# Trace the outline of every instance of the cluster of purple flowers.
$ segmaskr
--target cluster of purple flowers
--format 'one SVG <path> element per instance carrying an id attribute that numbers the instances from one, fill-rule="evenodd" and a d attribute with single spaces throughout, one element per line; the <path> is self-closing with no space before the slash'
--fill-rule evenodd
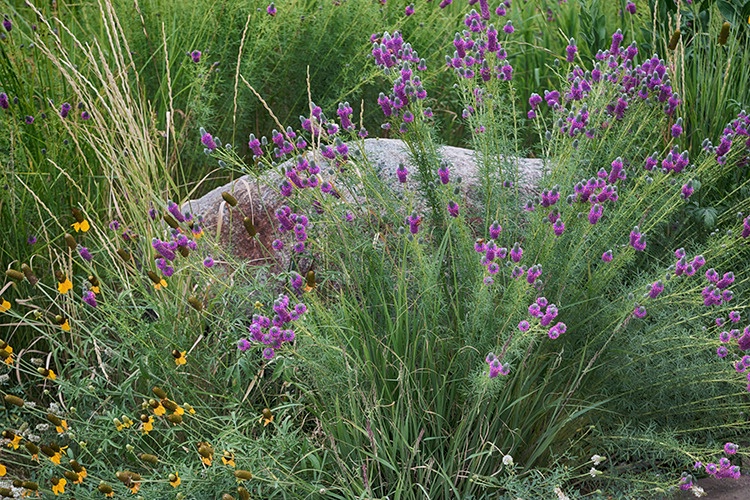
<path id="1" fill-rule="evenodd" d="M 273 318 L 258 314 L 253 315 L 251 324 L 248 328 L 251 339 L 266 346 L 263 350 L 263 357 L 268 360 L 273 358 L 277 350 L 281 348 L 283 344 L 293 342 L 295 338 L 295 332 L 289 325 L 300 318 L 308 310 L 304 303 L 298 303 L 290 308 L 290 298 L 283 293 L 274 301 L 273 308 L 274 314 Z M 243 352 L 250 348 L 251 344 L 250 339 L 244 338 L 238 342 L 238 348 Z"/>
<path id="2" fill-rule="evenodd" d="M 688 261 L 684 248 L 680 248 L 675 251 L 675 256 L 677 260 L 674 266 L 675 268 L 675 275 L 680 276 L 684 274 L 687 276 L 693 276 L 697 270 L 704 266 L 706 262 L 702 254 L 697 255 L 690 261 Z"/>
<path id="3" fill-rule="evenodd" d="M 634 67 L 634 59 L 638 52 L 635 42 L 626 47 L 622 47 L 623 35 L 619 29 L 612 37 L 612 43 L 608 50 L 598 52 L 595 57 L 596 61 L 592 70 L 587 71 L 576 65 L 567 77 L 570 87 L 562 93 L 557 90 L 545 90 L 544 98 L 535 93 L 530 96 L 528 117 L 532 119 L 537 117 L 538 107 L 543 101 L 561 116 L 557 123 L 561 132 L 572 137 L 583 134 L 590 139 L 596 137 L 597 127 L 607 128 L 610 123 L 606 120 L 596 125 L 589 123 L 589 114 L 585 104 L 579 109 L 574 103 L 585 101 L 589 94 L 600 85 L 612 85 L 618 87 L 618 96 L 606 106 L 607 115 L 621 121 L 633 102 L 649 100 L 662 103 L 666 114 L 671 117 L 681 102 L 679 96 L 675 93 L 667 75 L 667 67 L 664 61 L 655 56 L 641 64 Z M 572 38 L 566 48 L 566 60 L 572 63 L 578 50 Z M 672 128 L 672 133 L 675 138 L 682 134 L 682 122 L 678 119 Z M 562 101 L 563 96 L 565 103 L 571 103 L 569 110 Z"/>
<path id="4" fill-rule="evenodd" d="M 468 28 L 461 33 L 456 32 L 453 43 L 455 50 L 452 56 L 446 55 L 446 65 L 455 70 L 460 77 L 472 80 L 478 73 L 482 81 L 486 82 L 492 79 L 493 75 L 497 78 L 504 81 L 511 81 L 513 74 L 513 68 L 507 61 L 507 52 L 499 42 L 499 33 L 494 24 L 489 24 L 491 13 L 487 2 L 480 2 L 480 13 L 473 9 L 464 17 L 464 24 Z M 503 28 L 503 32 L 507 35 L 514 33 L 512 21 L 508 21 Z M 494 12 L 499 16 L 505 16 L 505 7 L 510 7 L 510 1 L 505 4 L 501 4 L 502 10 L 498 9 Z"/>
<path id="5" fill-rule="evenodd" d="M 399 128 L 400 133 L 406 132 L 408 123 L 412 122 L 415 117 L 409 106 L 413 101 L 426 99 L 427 95 L 419 76 L 414 74 L 412 66 L 416 64 L 416 71 L 426 71 L 426 64 L 424 59 L 420 59 L 417 52 L 409 44 L 405 43 L 400 33 L 396 31 L 391 36 L 387 31 L 380 37 L 376 34 L 371 35 L 372 47 L 372 55 L 377 65 L 389 73 L 393 70 L 398 70 L 390 94 L 380 93 L 377 102 L 386 117 L 396 121 L 400 116 L 402 122 Z M 385 123 L 382 127 L 390 129 L 390 123 Z M 429 108 L 423 113 L 431 112 Z"/>
<path id="6" fill-rule="evenodd" d="M 288 233 L 293 233 L 294 237 L 293 249 L 296 253 L 300 253 L 304 252 L 306 248 L 305 243 L 308 238 L 307 230 L 309 226 L 309 221 L 308 217 L 302 214 L 293 213 L 290 207 L 284 205 L 275 211 L 276 218 L 279 223 L 278 231 L 283 234 Z M 277 239 L 272 242 L 272 248 L 277 251 L 281 251 L 284 247 L 284 243 L 282 239 Z"/>
<path id="7" fill-rule="evenodd" d="M 719 458 L 718 464 L 713 462 L 703 465 L 704 470 L 709 475 L 717 479 L 729 478 L 733 479 L 737 479 L 741 476 L 740 466 L 732 465 L 730 459 L 726 457 Z M 734 453 L 736 453 L 736 445 L 734 445 Z M 725 446 L 725 451 L 727 445 L 732 445 L 732 443 L 728 443 Z"/>
<path id="8" fill-rule="evenodd" d="M 678 147 L 674 146 L 661 162 L 661 171 L 666 174 L 671 172 L 676 173 L 682 172 L 690 163 L 689 154 L 686 150 L 680 153 Z M 651 156 L 647 157 L 644 164 L 644 168 L 649 171 L 651 171 L 659 164 L 658 153 L 654 152 Z"/>
<path id="9" fill-rule="evenodd" d="M 626 174 L 623 168 L 623 160 L 619 157 L 613 161 L 609 172 L 603 168 L 599 170 L 596 177 L 592 177 L 587 181 L 583 180 L 577 183 L 574 188 L 573 202 L 587 203 L 591 204 L 588 217 L 589 223 L 593 225 L 598 223 L 604 212 L 604 202 L 610 202 L 615 203 L 619 199 L 618 195 L 616 183 L 626 178 Z"/>
<path id="10" fill-rule="evenodd" d="M 157 267 L 162 273 L 164 277 L 168 277 L 172 276 L 174 272 L 174 267 L 170 264 L 175 261 L 178 252 L 185 256 L 191 251 L 196 249 L 197 244 L 193 239 L 189 239 L 185 234 L 176 229 L 172 229 L 171 233 L 172 239 L 168 241 L 163 241 L 157 238 L 152 238 L 152 246 L 159 256 L 156 260 Z"/>
<path id="11" fill-rule="evenodd" d="M 546 327 L 558 316 L 558 309 L 556 305 L 551 303 L 544 297 L 540 297 L 528 307 L 528 311 L 529 315 L 538 319 L 541 326 Z M 558 322 L 548 330 L 548 335 L 550 339 L 556 339 L 567 331 L 566 323 Z M 524 332 L 528 331 L 531 325 L 526 319 L 519 323 L 518 327 L 520 331 Z"/>
<path id="12" fill-rule="evenodd" d="M 644 251 L 646 247 L 646 243 L 644 238 L 638 226 L 635 226 L 633 230 L 631 231 L 629 244 L 637 251 Z"/>
<path id="13" fill-rule="evenodd" d="M 510 373 L 510 367 L 508 364 L 504 365 L 501 363 L 499 359 L 494 353 L 491 352 L 487 355 L 485 360 L 489 366 L 489 378 L 494 378 L 500 375 L 505 376 Z"/>
<path id="14" fill-rule="evenodd" d="M 213 152 L 217 147 L 216 141 L 213 136 L 209 133 L 202 127 L 200 129 L 201 141 L 204 146 L 204 152 Z"/>
<path id="15" fill-rule="evenodd" d="M 704 305 L 708 307 L 713 306 L 720 305 L 733 299 L 733 293 L 727 289 L 735 280 L 733 272 L 726 272 L 722 277 L 715 269 L 711 268 L 706 271 L 705 276 L 709 283 L 701 292 L 704 300 Z"/>
<path id="16" fill-rule="evenodd" d="M 744 109 L 738 113 L 737 117 L 725 126 L 718 146 L 713 146 L 710 140 L 706 139 L 703 142 L 703 149 L 715 155 L 718 163 L 724 165 L 731 148 L 735 141 L 741 141 L 744 145 L 744 150 L 742 156 L 739 160 L 739 166 L 745 166 L 750 164 L 750 115 Z"/>

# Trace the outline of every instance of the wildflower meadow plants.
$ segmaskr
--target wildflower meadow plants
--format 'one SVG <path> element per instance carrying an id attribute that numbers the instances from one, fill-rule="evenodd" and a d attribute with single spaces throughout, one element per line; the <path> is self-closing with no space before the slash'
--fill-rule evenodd
<path id="1" fill-rule="evenodd" d="M 0 466 L 17 492 L 97 499 L 126 493 L 157 497 L 368 497 L 429 498 L 521 496 L 559 497 L 597 489 L 645 497 L 693 487 L 702 475 L 731 480 L 740 474 L 750 365 L 745 263 L 750 229 L 747 204 L 727 195 L 716 209 L 717 231 L 705 235 L 685 209 L 719 180 L 733 176 L 746 189 L 747 114 L 743 112 L 699 151 L 689 149 L 681 118 L 687 107 L 668 60 L 646 53 L 617 30 L 597 54 L 567 36 L 560 44 L 555 79 L 524 95 L 515 84 L 522 73 L 522 27 L 509 0 L 496 7 L 480 2 L 446 2 L 430 7 L 442 17 L 462 9 L 459 32 L 446 38 L 439 71 L 412 44 L 408 30 L 382 31 L 362 41 L 381 89 L 371 101 L 382 128 L 368 130 L 345 99 L 331 109 L 308 102 L 308 113 L 286 124 L 271 113 L 276 130 L 247 137 L 247 151 L 206 122 L 193 127 L 193 145 L 211 165 L 248 174 L 247 181 L 278 193 L 279 204 L 265 209 L 273 235 L 263 234 L 229 191 L 221 197 L 254 243 L 267 238 L 267 266 L 239 262 L 197 215 L 186 211 L 174 176 L 172 135 L 155 129 L 114 11 L 101 9 L 116 62 L 110 67 L 99 45 L 82 45 L 74 57 L 39 35 L 33 43 L 74 94 L 54 107 L 55 125 L 72 137 L 71 151 L 104 173 L 106 205 L 57 162 L 61 153 L 51 149 L 47 160 L 69 183 L 70 208 L 47 204 L 28 183 L 26 191 L 44 222 L 8 265 L 0 297 L 0 388 L 7 413 Z M 431 82 L 451 78 L 461 119 L 475 153 L 477 177 L 469 183 L 440 154 Z M 367 159 L 362 140 L 382 132 L 402 139 L 410 158 L 388 177 Z M 521 169 L 526 124 L 537 133 L 542 170 L 536 178 Z M 23 109 L 12 111 L 13 128 L 22 136 L 45 121 Z M 185 71 L 204 71 L 210 51 L 189 47 Z M 269 4 L 258 11 L 266 24 L 287 16 L 288 4 Z M 68 30 L 36 12 L 49 41 Z M 236 87 L 260 97 L 236 62 Z M 398 11 L 411 22 L 425 6 L 417 3 Z M 0 114 L 16 104 L 0 93 Z"/>

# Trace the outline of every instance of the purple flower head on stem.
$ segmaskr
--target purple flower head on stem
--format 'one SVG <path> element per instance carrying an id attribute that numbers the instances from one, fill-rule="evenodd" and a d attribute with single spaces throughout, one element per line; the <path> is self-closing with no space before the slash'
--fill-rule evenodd
<path id="1" fill-rule="evenodd" d="M 634 2 L 630 1 L 628 1 L 626 5 L 626 11 L 632 15 L 635 15 L 636 11 L 636 6 Z"/>
<path id="2" fill-rule="evenodd" d="M 191 57 L 193 62 L 195 63 L 199 63 L 201 58 L 202 53 L 198 50 L 194 50 L 190 53 L 190 57 Z"/>
<path id="3" fill-rule="evenodd" d="M 214 259 L 210 256 L 208 256 L 204 259 L 203 263 L 204 267 L 209 268 L 213 267 L 215 263 Z"/>
<path id="4" fill-rule="evenodd" d="M 508 20 L 506 24 L 504 25 L 503 30 L 506 34 L 513 34 L 515 30 L 512 21 Z"/>
<path id="5" fill-rule="evenodd" d="M 85 260 L 88 262 L 92 261 L 93 257 L 88 248 L 79 245 L 78 248 L 79 255 Z"/>
<path id="6" fill-rule="evenodd" d="M 207 150 L 214 151 L 217 147 L 216 143 L 213 138 L 211 134 L 207 133 L 205 129 L 201 127 L 200 129 L 201 141 Z"/>
<path id="7" fill-rule="evenodd" d="M 459 205 L 454 201 L 452 200 L 448 202 L 447 209 L 450 216 L 455 218 L 458 217 L 459 213 Z"/>
<path id="8" fill-rule="evenodd" d="M 273 17 L 274 16 L 276 15 L 277 11 L 277 10 L 274 3 L 272 2 L 267 6 L 266 10 L 267 14 Z"/>
<path id="9" fill-rule="evenodd" d="M 606 250 L 602 255 L 602 261 L 607 262 L 611 262 L 613 259 L 613 254 L 612 250 Z"/>
<path id="10" fill-rule="evenodd" d="M 570 38 L 568 46 L 566 48 L 566 61 L 570 63 L 574 62 L 576 54 L 578 50 L 574 38 Z"/>
<path id="11" fill-rule="evenodd" d="M 82 296 L 82 300 L 87 304 L 92 307 L 97 307 L 96 295 L 93 291 L 88 290 L 84 292 Z"/>
<path id="12" fill-rule="evenodd" d="M 517 241 L 513 246 L 510 252 L 510 256 L 512 261 L 516 263 L 520 262 L 521 259 L 523 254 L 523 250 L 519 243 Z"/>

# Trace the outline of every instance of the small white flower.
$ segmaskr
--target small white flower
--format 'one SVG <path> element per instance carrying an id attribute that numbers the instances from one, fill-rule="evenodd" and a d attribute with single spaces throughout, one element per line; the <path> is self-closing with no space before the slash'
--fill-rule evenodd
<path id="1" fill-rule="evenodd" d="M 503 456 L 502 461 L 503 465 L 508 467 L 512 467 L 514 465 L 514 461 L 512 456 L 508 454 Z"/>
<path id="2" fill-rule="evenodd" d="M 592 477 L 596 477 L 603 474 L 603 472 L 598 470 L 593 467 L 592 467 L 589 472 L 589 473 L 591 476 Z"/>
<path id="3" fill-rule="evenodd" d="M 10 379 L 9 375 L 7 374 L 4 374 L 0 375 L 0 384 L 4 384 L 8 382 Z"/>
<path id="4" fill-rule="evenodd" d="M 555 487 L 553 492 L 557 495 L 558 499 L 559 500 L 570 500 L 570 498 L 564 493 L 560 487 Z"/>
<path id="5" fill-rule="evenodd" d="M 36 425 L 35 429 L 40 432 L 45 432 L 49 430 L 49 424 L 45 423 L 41 423 Z"/>
<path id="6" fill-rule="evenodd" d="M 598 466 L 599 464 L 603 462 L 607 459 L 605 456 L 601 456 L 597 454 L 596 454 L 591 457 L 591 461 L 593 462 L 594 466 Z"/>
<path id="7" fill-rule="evenodd" d="M 706 494 L 703 488 L 695 484 L 694 483 L 691 487 L 690 491 L 697 497 L 701 497 L 706 496 Z"/>

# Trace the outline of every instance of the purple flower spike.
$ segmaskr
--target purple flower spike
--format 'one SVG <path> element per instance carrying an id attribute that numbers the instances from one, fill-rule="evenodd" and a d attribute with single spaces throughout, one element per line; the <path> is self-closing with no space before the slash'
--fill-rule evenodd
<path id="1" fill-rule="evenodd" d="M 489 229 L 489 234 L 491 239 L 497 239 L 502 231 L 502 227 L 496 219 L 492 224 Z"/>
<path id="2" fill-rule="evenodd" d="M 243 338 L 238 341 L 237 346 L 240 351 L 243 352 L 247 351 L 251 346 L 251 345 L 248 339 L 244 338 Z"/>
<path id="3" fill-rule="evenodd" d="M 447 209 L 450 216 L 455 218 L 458 217 L 459 213 L 459 206 L 456 202 L 451 200 L 448 204 Z"/>
<path id="4" fill-rule="evenodd" d="M 97 307 L 96 296 L 95 292 L 89 291 L 85 291 L 82 296 L 82 300 L 87 304 L 92 307 Z"/>
<path id="5" fill-rule="evenodd" d="M 195 50 L 190 53 L 190 57 L 191 57 L 193 62 L 195 63 L 199 63 L 202 55 L 200 51 L 196 50 Z"/>
<path id="6" fill-rule="evenodd" d="M 641 306 L 636 306 L 633 312 L 633 316 L 640 319 L 644 318 L 647 316 L 647 312 L 645 307 Z"/>
<path id="7" fill-rule="evenodd" d="M 271 17 L 275 16 L 277 12 L 277 10 L 273 2 L 272 2 L 267 6 L 266 11 Z"/>
<path id="8" fill-rule="evenodd" d="M 210 268 L 214 266 L 215 262 L 213 258 L 211 256 L 207 256 L 204 260 L 203 263 L 206 268 Z"/>
<path id="9" fill-rule="evenodd" d="M 80 256 L 85 260 L 88 262 L 92 261 L 93 257 L 88 248 L 79 245 L 78 251 Z"/>
<path id="10" fill-rule="evenodd" d="M 578 50 L 574 38 L 570 38 L 568 46 L 566 48 L 566 61 L 570 63 L 575 62 L 575 56 Z"/>
<path id="11" fill-rule="evenodd" d="M 555 235 L 557 236 L 561 236 L 565 230 L 565 226 L 561 218 L 559 218 L 554 222 L 553 226 L 553 230 Z"/>
<path id="12" fill-rule="evenodd" d="M 200 130 L 201 137 L 201 141 L 207 150 L 211 151 L 216 150 L 217 146 L 211 134 L 207 133 L 205 129 L 201 127 Z"/>
<path id="13" fill-rule="evenodd" d="M 449 170 L 447 165 L 441 165 L 438 170 L 438 174 L 440 181 L 444 185 L 449 183 L 450 179 Z"/>
<path id="14" fill-rule="evenodd" d="M 660 293 L 661 294 L 664 290 L 664 286 L 662 282 L 661 281 L 657 281 L 652 284 L 651 289 L 649 293 L 649 297 L 652 299 L 656 299 Z"/>
<path id="15" fill-rule="evenodd" d="M 9 107 L 9 102 L 7 94 L 3 92 L 4 93 L 0 93 L 0 108 L 4 109 L 8 109 Z"/>
<path id="16" fill-rule="evenodd" d="M 516 263 L 520 262 L 521 259 L 523 254 L 523 250 L 520 246 L 519 243 L 515 242 L 510 252 L 510 256 L 512 261 Z"/>
<path id="17" fill-rule="evenodd" d="M 626 11 L 632 15 L 635 15 L 636 11 L 636 5 L 632 1 L 628 1 L 626 5 Z"/>
<path id="18" fill-rule="evenodd" d="M 414 8 L 414 4 L 409 4 L 405 9 L 405 14 L 406 16 L 410 16 L 414 14 L 415 10 Z"/>
<path id="19" fill-rule="evenodd" d="M 3 21 L 3 26 L 7 32 L 10 32 L 12 29 L 12 23 L 10 19 L 6 16 Z"/>
<path id="20" fill-rule="evenodd" d="M 66 102 L 61 105 L 60 113 L 59 111 L 59 113 L 62 118 L 67 118 L 68 115 L 72 108 L 70 104 Z"/>
<path id="21" fill-rule="evenodd" d="M 644 251 L 646 247 L 646 243 L 642 235 L 639 230 L 638 225 L 630 232 L 630 245 L 637 251 Z"/>
<path id="22" fill-rule="evenodd" d="M 525 320 L 523 320 L 518 324 L 518 328 L 521 332 L 525 332 L 529 330 L 530 326 L 529 322 Z"/>
<path id="23" fill-rule="evenodd" d="M 407 179 L 408 171 L 405 166 L 401 163 L 400 163 L 396 171 L 397 176 L 400 183 L 406 183 Z"/>
<path id="24" fill-rule="evenodd" d="M 507 34 L 512 34 L 515 30 L 512 21 L 509 20 L 505 25 L 504 24 L 503 31 Z"/>
<path id="25" fill-rule="evenodd" d="M 683 122 L 682 118 L 678 118 L 676 122 L 671 128 L 671 133 L 672 137 L 677 138 L 683 133 L 683 125 L 682 127 Z"/>
<path id="26" fill-rule="evenodd" d="M 724 446 L 724 450 L 726 454 L 731 455 L 733 455 L 737 453 L 739 447 L 735 444 L 730 442 L 727 442 Z"/>
<path id="27" fill-rule="evenodd" d="M 607 262 L 611 262 L 613 259 L 613 255 L 612 250 L 606 250 L 602 255 L 602 261 Z"/>

